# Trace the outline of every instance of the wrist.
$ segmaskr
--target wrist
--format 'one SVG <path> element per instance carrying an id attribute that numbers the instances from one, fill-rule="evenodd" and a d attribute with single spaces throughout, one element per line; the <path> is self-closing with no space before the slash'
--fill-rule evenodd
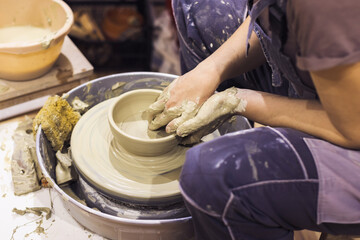
<path id="1" fill-rule="evenodd" d="M 201 62 L 200 62 L 196 68 L 199 71 L 203 74 L 209 76 L 209 79 L 213 79 L 214 84 L 216 84 L 216 88 L 225 80 L 223 76 L 223 71 L 222 67 L 217 64 L 216 63 L 211 57 L 209 57 L 203 61 Z"/>
<path id="2" fill-rule="evenodd" d="M 240 100 L 240 101 L 238 105 L 235 110 L 235 114 L 241 114 L 245 112 L 247 110 L 248 102 L 251 97 L 250 95 L 253 93 L 254 93 L 254 91 L 247 89 L 243 89 L 237 88 L 237 92 L 235 96 Z"/>

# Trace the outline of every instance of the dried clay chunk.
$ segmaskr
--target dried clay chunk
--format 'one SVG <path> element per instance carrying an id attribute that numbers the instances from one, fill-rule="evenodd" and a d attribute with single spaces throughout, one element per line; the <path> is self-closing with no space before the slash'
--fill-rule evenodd
<path id="1" fill-rule="evenodd" d="M 67 101 L 56 95 L 48 98 L 44 105 L 35 118 L 33 124 L 34 133 L 36 133 L 40 124 L 47 138 L 50 142 L 54 151 L 57 151 L 62 149 L 65 141 L 69 140 L 72 132 L 73 128 L 81 116 L 78 112 L 74 111 Z"/>
<path id="2" fill-rule="evenodd" d="M 37 180 L 42 178 L 41 172 L 38 168 L 35 146 L 35 143 L 32 132 L 32 119 L 29 118 L 24 121 L 19 123 L 19 124 L 13 135 L 14 145 L 14 149 L 11 161 L 11 168 L 12 178 L 14 189 L 14 195 L 20 195 L 35 191 L 40 189 L 39 180 Z"/>

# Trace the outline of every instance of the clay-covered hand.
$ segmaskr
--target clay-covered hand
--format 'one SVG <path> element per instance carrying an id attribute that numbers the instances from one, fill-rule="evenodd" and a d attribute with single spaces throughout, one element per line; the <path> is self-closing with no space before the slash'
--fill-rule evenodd
<path id="1" fill-rule="evenodd" d="M 194 117 L 200 107 L 214 92 L 218 84 L 217 81 L 216 76 L 211 76 L 197 70 L 193 70 L 174 80 L 160 95 L 156 101 L 150 106 L 146 112 L 149 120 L 149 129 L 154 130 L 158 129 L 166 125 L 166 132 L 170 133 L 174 133 L 179 126 L 186 121 Z"/>
<path id="2" fill-rule="evenodd" d="M 245 109 L 247 104 L 246 100 L 241 99 L 240 95 L 237 88 L 233 87 L 221 92 L 217 93 L 211 96 L 201 107 L 197 113 L 195 117 L 183 123 L 178 127 L 176 132 L 178 136 L 182 137 L 182 144 L 188 145 L 200 142 L 201 138 L 217 129 L 222 123 L 229 119 L 236 114 L 242 113 Z"/>

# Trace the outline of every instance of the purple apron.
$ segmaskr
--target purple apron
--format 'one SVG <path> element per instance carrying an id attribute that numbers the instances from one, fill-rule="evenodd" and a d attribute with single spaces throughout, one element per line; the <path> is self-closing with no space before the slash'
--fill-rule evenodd
<path id="1" fill-rule="evenodd" d="M 348 150 L 318 139 L 304 139 L 312 154 L 317 167 L 319 179 L 319 191 L 318 202 L 317 223 L 319 224 L 325 222 L 334 223 L 353 224 L 360 223 L 360 151 Z"/>

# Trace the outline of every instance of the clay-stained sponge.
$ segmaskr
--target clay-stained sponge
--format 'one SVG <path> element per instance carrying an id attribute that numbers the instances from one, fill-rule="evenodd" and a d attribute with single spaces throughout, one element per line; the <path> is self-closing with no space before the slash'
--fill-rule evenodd
<path id="1" fill-rule="evenodd" d="M 44 105 L 35 118 L 33 124 L 34 133 L 36 133 L 40 124 L 47 138 L 50 142 L 54 151 L 57 151 L 62 149 L 64 145 L 65 141 L 69 140 L 73 129 L 75 125 L 80 118 L 80 114 L 78 112 L 74 111 L 67 101 L 60 97 L 56 95 L 48 98 Z"/>

